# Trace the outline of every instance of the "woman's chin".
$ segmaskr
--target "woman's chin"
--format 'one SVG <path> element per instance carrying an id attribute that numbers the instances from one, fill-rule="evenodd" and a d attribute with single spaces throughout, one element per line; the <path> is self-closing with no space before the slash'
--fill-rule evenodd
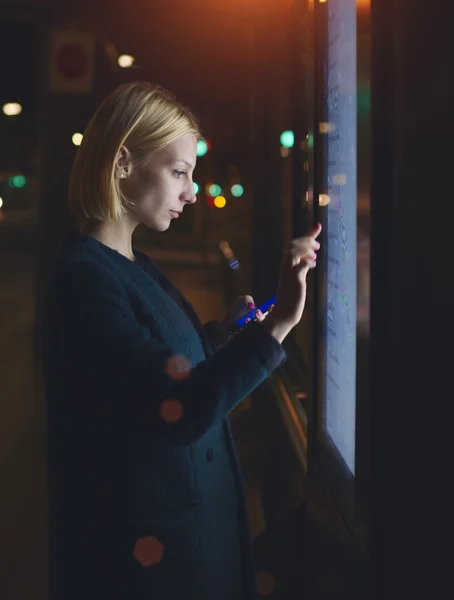
<path id="1" fill-rule="evenodd" d="M 160 220 L 147 220 L 142 222 L 147 228 L 157 232 L 164 232 L 168 230 L 170 226 L 171 222 L 171 219 L 166 220 L 162 219 Z"/>

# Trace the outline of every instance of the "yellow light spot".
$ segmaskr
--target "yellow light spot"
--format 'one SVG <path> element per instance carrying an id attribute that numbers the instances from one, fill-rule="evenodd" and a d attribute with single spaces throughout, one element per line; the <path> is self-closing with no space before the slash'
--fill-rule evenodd
<path id="1" fill-rule="evenodd" d="M 184 414 L 184 408 L 182 404 L 177 400 L 169 399 L 164 401 L 161 405 L 160 414 L 161 418 L 168 423 L 176 423 L 181 420 Z"/>
<path id="2" fill-rule="evenodd" d="M 191 363 L 185 356 L 181 355 L 176 355 L 169 358 L 166 364 L 165 371 L 168 376 L 172 379 L 178 381 L 186 379 L 189 375 L 191 370 Z"/>
<path id="3" fill-rule="evenodd" d="M 214 200 L 214 204 L 217 208 L 221 208 L 225 207 L 226 203 L 226 201 L 225 197 L 221 196 L 217 196 Z"/>
<path id="4" fill-rule="evenodd" d="M 276 579 L 270 574 L 266 572 L 261 572 L 256 575 L 256 583 L 258 591 L 261 596 L 268 596 L 272 594 L 274 590 L 276 583 Z"/>
<path id="5" fill-rule="evenodd" d="M 320 194 L 319 197 L 319 205 L 321 206 L 325 206 L 329 204 L 331 200 L 329 196 L 329 195 L 324 194 Z"/>
<path id="6" fill-rule="evenodd" d="M 118 63 L 121 68 L 128 68 L 132 67 L 135 61 L 134 57 L 130 55 L 122 54 L 124 55 L 120 55 L 118 59 Z"/>
<path id="7" fill-rule="evenodd" d="M 0 208 L 4 207 L 3 206 L 3 200 L 0 196 Z"/>
<path id="8" fill-rule="evenodd" d="M 161 542 L 155 536 L 148 536 L 137 539 L 133 553 L 134 558 L 144 567 L 149 567 L 160 563 L 164 552 L 164 548 Z"/>
<path id="9" fill-rule="evenodd" d="M 80 133 L 75 133 L 72 137 L 72 141 L 75 146 L 80 146 L 82 142 L 83 138 L 83 135 Z"/>
<path id="10" fill-rule="evenodd" d="M 19 115 L 22 111 L 22 107 L 19 103 L 13 102 L 12 103 L 8 103 L 3 106 L 3 113 L 8 116 L 15 116 Z"/>

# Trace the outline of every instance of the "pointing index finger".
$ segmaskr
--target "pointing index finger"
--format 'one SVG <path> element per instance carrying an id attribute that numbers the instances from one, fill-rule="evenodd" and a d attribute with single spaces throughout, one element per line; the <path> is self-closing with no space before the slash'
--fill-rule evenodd
<path id="1" fill-rule="evenodd" d="M 311 237 L 314 239 L 316 239 L 318 237 L 322 230 L 322 226 L 321 223 L 317 223 L 314 227 L 309 234 L 309 237 Z"/>

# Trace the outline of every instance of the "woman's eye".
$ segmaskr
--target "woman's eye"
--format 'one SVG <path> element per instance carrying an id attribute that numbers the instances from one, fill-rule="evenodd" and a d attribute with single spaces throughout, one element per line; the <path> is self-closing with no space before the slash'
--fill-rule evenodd
<path id="1" fill-rule="evenodd" d="M 177 177 L 179 178 L 183 175 L 185 175 L 185 172 L 180 170 L 175 170 L 174 172 Z"/>

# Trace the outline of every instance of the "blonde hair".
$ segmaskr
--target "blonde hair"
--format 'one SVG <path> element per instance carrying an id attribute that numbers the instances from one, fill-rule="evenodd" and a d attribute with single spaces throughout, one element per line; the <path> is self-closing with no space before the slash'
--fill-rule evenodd
<path id="1" fill-rule="evenodd" d="M 126 83 L 114 90 L 101 104 L 88 124 L 72 167 L 69 190 L 69 207 L 80 227 L 89 220 L 110 221 L 118 220 L 131 202 L 122 194 L 116 174 L 116 163 L 118 154 L 122 146 L 126 147 L 131 154 L 133 163 L 139 165 L 148 162 L 150 153 L 163 147 L 178 137 L 191 133 L 200 138 L 200 133 L 197 121 L 191 111 L 177 101 L 169 91 L 147 82 Z"/>

